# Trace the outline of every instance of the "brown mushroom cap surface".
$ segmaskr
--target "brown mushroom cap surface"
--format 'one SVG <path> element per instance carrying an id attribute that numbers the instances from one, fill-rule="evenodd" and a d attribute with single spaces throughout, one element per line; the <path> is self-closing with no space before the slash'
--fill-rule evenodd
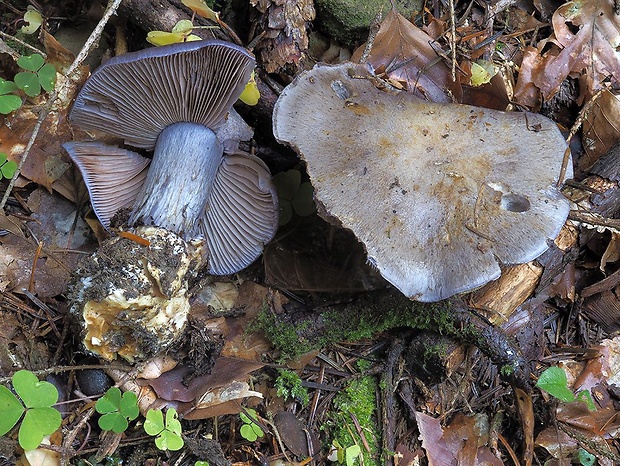
<path id="1" fill-rule="evenodd" d="M 255 64 L 254 58 L 247 50 L 226 42 L 213 40 L 191 42 L 151 48 L 114 57 L 96 70 L 87 81 L 78 96 L 70 115 L 70 120 L 85 129 L 99 130 L 124 139 L 128 145 L 152 150 L 162 129 L 176 122 L 188 122 L 201 124 L 215 131 L 222 123 L 233 104 L 238 98 L 248 81 Z"/>
<path id="2" fill-rule="evenodd" d="M 337 66 L 319 65 L 297 77 L 283 92 L 275 106 L 273 120 L 275 138 L 295 148 L 306 162 L 317 200 L 328 214 L 353 231 L 366 248 L 369 262 L 389 281 L 409 297 L 422 301 L 434 301 L 477 288 L 500 276 L 500 265 L 526 262 L 539 256 L 559 232 L 568 215 L 569 203 L 556 187 L 567 145 L 553 121 L 536 114 L 503 112 L 464 105 L 429 103 L 406 93 L 392 94 L 376 89 L 365 66 L 346 63 Z M 569 167 L 567 177 L 573 176 Z"/>

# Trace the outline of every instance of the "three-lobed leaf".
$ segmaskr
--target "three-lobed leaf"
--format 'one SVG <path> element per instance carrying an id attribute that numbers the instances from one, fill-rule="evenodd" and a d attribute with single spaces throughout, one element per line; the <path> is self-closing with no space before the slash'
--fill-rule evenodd
<path id="1" fill-rule="evenodd" d="M 62 420 L 60 413 L 51 406 L 58 401 L 58 390 L 48 382 L 39 380 L 31 371 L 21 370 L 13 374 L 12 381 L 15 391 L 23 401 L 23 405 L 8 388 L 0 385 L 0 434 L 4 435 L 15 426 L 24 412 L 24 416 L 19 429 L 18 440 L 21 447 L 25 450 L 32 450 L 37 448 L 45 436 L 52 434 L 60 427 Z"/>
<path id="2" fill-rule="evenodd" d="M 165 420 L 161 410 L 148 410 L 144 425 L 144 429 L 146 433 L 152 436 L 156 436 L 155 443 L 160 450 L 167 450 L 176 451 L 183 447 L 184 442 L 181 436 L 181 424 L 178 418 L 178 414 L 174 408 L 170 408 L 166 411 Z"/>
<path id="3" fill-rule="evenodd" d="M 98 423 L 101 429 L 118 433 L 124 432 L 129 426 L 129 421 L 137 418 L 139 414 L 139 409 L 137 403 L 137 396 L 132 392 L 128 392 L 122 393 L 118 387 L 111 387 L 97 402 L 95 406 L 96 411 L 103 415 L 99 418 Z"/>

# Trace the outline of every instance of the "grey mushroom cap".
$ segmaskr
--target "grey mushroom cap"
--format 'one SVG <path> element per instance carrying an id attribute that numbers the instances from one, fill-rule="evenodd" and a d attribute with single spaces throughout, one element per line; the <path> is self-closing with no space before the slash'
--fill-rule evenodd
<path id="1" fill-rule="evenodd" d="M 275 105 L 273 120 L 275 139 L 294 147 L 306 162 L 317 200 L 327 214 L 352 231 L 365 246 L 369 261 L 389 281 L 410 298 L 422 301 L 435 301 L 475 289 L 500 276 L 502 264 L 524 263 L 538 257 L 558 234 L 568 215 L 569 203 L 557 188 L 563 160 L 567 145 L 556 125 L 550 120 L 537 114 L 503 112 L 463 105 L 426 102 L 404 92 L 393 94 L 376 89 L 365 66 L 346 63 L 337 66 L 319 65 L 297 77 L 283 92 Z M 565 176 L 572 177 L 571 163 Z"/>
<path id="2" fill-rule="evenodd" d="M 183 43 L 151 48 L 114 57 L 96 70 L 84 85 L 77 97 L 69 117 L 72 122 L 87 130 L 99 130 L 121 138 L 130 146 L 152 150 L 161 131 L 175 122 L 189 122 L 201 124 L 215 131 L 223 124 L 228 113 L 249 80 L 255 64 L 254 56 L 243 48 L 227 42 L 210 40 Z"/>

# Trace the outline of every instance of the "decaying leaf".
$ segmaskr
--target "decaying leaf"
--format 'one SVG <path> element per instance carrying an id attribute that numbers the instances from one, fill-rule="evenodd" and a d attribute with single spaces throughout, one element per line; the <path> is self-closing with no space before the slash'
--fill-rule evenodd
<path id="1" fill-rule="evenodd" d="M 515 100 L 524 105 L 533 105 L 535 98 L 532 92 L 532 84 L 541 94 L 546 101 L 557 92 L 562 81 L 572 72 L 585 77 L 587 94 L 591 95 L 603 86 L 603 81 L 608 78 L 617 85 L 620 81 L 620 55 L 617 50 L 620 45 L 620 16 L 614 13 L 614 0 L 586 0 L 566 3 L 555 11 L 552 21 L 554 32 L 549 41 L 541 41 L 537 48 L 531 47 L 526 48 L 515 92 Z M 547 51 L 549 44 L 552 49 Z"/>
<path id="2" fill-rule="evenodd" d="M 585 170 L 593 165 L 600 157 L 608 152 L 620 139 L 620 96 L 612 94 L 609 90 L 605 90 L 597 100 L 591 110 L 587 114 L 583 124 L 583 146 L 586 153 L 580 160 L 580 167 Z"/>
<path id="3" fill-rule="evenodd" d="M 465 416 L 461 414 L 457 415 L 447 427 L 441 427 L 440 420 L 416 411 L 416 419 L 422 441 L 422 445 L 426 452 L 428 460 L 430 466 L 461 466 L 465 465 L 470 466 L 484 465 L 489 466 L 503 466 L 502 460 L 495 456 L 485 444 L 488 440 L 488 432 L 489 426 L 488 421 L 484 415 Z"/>
<path id="4" fill-rule="evenodd" d="M 430 44 L 433 40 L 430 36 L 417 27 L 393 9 L 385 17 L 375 38 L 367 62 L 374 68 L 376 76 L 384 76 L 397 87 L 405 89 L 417 96 L 435 102 L 446 102 L 459 101 L 462 91 L 459 84 L 452 81 L 451 72 Z M 359 61 L 365 46 L 363 45 L 353 54 L 352 61 Z"/>

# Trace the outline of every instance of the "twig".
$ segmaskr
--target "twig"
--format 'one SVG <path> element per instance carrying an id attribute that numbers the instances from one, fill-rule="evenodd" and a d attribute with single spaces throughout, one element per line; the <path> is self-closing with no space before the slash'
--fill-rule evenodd
<path id="1" fill-rule="evenodd" d="M 10 182 L 0 203 L 0 210 L 3 209 L 18 178 L 40 130 L 43 123 L 49 114 L 58 97 L 71 80 L 73 74 L 87 57 L 92 49 L 96 46 L 105 26 L 111 17 L 117 10 L 122 0 L 109 0 L 107 8 L 103 16 L 89 37 L 76 58 L 66 72 L 66 80 L 60 88 L 54 90 L 45 106 L 42 108 L 27 145 L 21 156 L 18 167 Z"/>
<path id="2" fill-rule="evenodd" d="M 31 50 L 34 52 L 39 54 L 45 59 L 47 58 L 47 54 L 39 49 L 13 36 L 8 34 L 1 31 L 0 32 L 0 37 L 16 42 L 22 46 Z M 15 59 L 15 56 L 12 52 L 11 54 Z M 6 47 L 10 48 L 8 45 Z M 19 54 L 16 55 L 19 57 Z"/>
<path id="3" fill-rule="evenodd" d="M 451 35 L 450 39 L 451 55 L 451 73 L 452 81 L 456 82 L 456 26 L 455 10 L 454 5 L 454 0 L 449 0 L 450 12 L 450 29 Z"/>

